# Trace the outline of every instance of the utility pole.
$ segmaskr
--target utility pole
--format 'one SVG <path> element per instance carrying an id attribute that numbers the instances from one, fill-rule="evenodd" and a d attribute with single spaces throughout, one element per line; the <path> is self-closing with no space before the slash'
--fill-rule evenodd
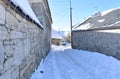
<path id="1" fill-rule="evenodd" d="M 71 47 L 72 45 L 72 11 L 71 0 L 70 1 L 70 27 L 71 39 Z"/>

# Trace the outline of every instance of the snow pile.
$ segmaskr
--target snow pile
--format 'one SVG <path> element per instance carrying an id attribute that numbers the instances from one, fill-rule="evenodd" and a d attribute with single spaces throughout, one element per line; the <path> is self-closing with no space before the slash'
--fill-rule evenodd
<path id="1" fill-rule="evenodd" d="M 30 18 L 31 18 L 43 28 L 43 26 L 39 21 L 32 9 L 28 1 L 29 0 L 11 0 L 15 5 L 20 7 L 25 14 L 30 16 Z"/>
<path id="2" fill-rule="evenodd" d="M 76 50 L 68 48 L 60 47 L 54 47 L 48 55 L 45 60 L 44 63 L 43 62 L 32 76 L 31 79 L 120 79 L 120 61 L 112 57 L 108 56 L 95 52 L 91 52 L 80 50 Z"/>
<path id="3" fill-rule="evenodd" d="M 87 20 L 83 21 L 80 25 L 76 26 L 73 30 L 83 30 L 95 28 L 105 27 L 112 26 L 116 26 L 117 24 L 115 23 L 120 21 L 120 8 L 114 8 L 116 9 L 112 9 L 102 12 L 101 14 L 100 12 L 96 13 L 93 15 L 89 17 L 88 18 Z M 86 28 L 86 25 L 88 25 L 88 22 L 89 24 L 89 28 L 88 26 Z"/>
<path id="4" fill-rule="evenodd" d="M 62 39 L 62 37 L 58 32 L 53 29 L 52 30 L 52 38 L 61 39 Z"/>

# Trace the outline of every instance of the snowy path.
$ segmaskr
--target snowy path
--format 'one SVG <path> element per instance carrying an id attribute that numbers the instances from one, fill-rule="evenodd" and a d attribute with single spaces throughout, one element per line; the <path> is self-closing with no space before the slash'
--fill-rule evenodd
<path id="1" fill-rule="evenodd" d="M 55 47 L 46 58 L 43 64 L 42 62 L 36 71 L 32 76 L 31 79 L 120 79 L 120 61 L 119 61 L 114 58 L 106 56 L 105 55 L 93 52 L 84 51 L 80 50 L 69 49 L 62 47 Z M 40 71 L 43 71 L 43 73 L 40 73 Z"/>

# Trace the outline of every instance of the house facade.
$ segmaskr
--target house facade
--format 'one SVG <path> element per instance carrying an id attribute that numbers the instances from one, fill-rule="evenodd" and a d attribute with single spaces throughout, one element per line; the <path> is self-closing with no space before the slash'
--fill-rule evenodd
<path id="1" fill-rule="evenodd" d="M 52 20 L 50 12 L 49 7 L 47 0 L 34 0 L 34 2 L 31 2 L 27 0 L 23 0 L 23 2 L 17 2 L 19 0 L 1 0 L 0 3 L 0 79 L 29 79 L 31 75 L 37 67 L 43 57 L 43 60 L 51 48 L 50 43 L 51 45 L 51 28 Z M 28 12 L 21 6 L 24 6 L 28 8 L 30 10 L 31 14 L 30 15 L 28 10 Z M 37 6 L 36 6 L 37 4 L 42 4 Z M 23 5 L 26 3 L 28 5 Z M 35 5 L 34 3 L 35 1 Z M 40 8 L 37 8 L 38 7 Z"/>
<path id="2" fill-rule="evenodd" d="M 60 46 L 58 45 L 61 45 L 62 39 L 62 35 L 61 37 L 60 33 L 53 29 L 52 30 L 52 44 Z"/>
<path id="3" fill-rule="evenodd" d="M 61 43 L 62 39 L 56 38 L 52 38 L 52 44 L 59 46 L 61 45 Z"/>

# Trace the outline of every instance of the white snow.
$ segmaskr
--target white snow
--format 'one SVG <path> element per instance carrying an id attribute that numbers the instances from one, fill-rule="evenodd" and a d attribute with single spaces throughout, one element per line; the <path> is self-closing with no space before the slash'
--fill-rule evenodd
<path id="1" fill-rule="evenodd" d="M 120 7 L 116 8 L 115 8 L 107 10 L 101 13 L 103 14 L 100 15 L 104 16 L 113 11 L 120 9 Z"/>
<path id="2" fill-rule="evenodd" d="M 90 28 L 91 24 L 89 23 L 85 23 L 87 24 L 84 24 L 79 27 L 78 26 L 76 30 L 86 30 Z"/>
<path id="3" fill-rule="evenodd" d="M 52 38 L 61 39 L 62 39 L 62 36 L 58 33 L 60 32 L 55 31 L 57 30 L 52 29 Z"/>
<path id="4" fill-rule="evenodd" d="M 120 79 L 120 61 L 110 56 L 107 56 L 96 52 L 92 52 L 80 50 L 70 49 L 72 48 L 56 47 L 54 45 L 54 47 L 50 52 L 44 61 L 38 68 L 32 76 L 31 79 Z M 40 72 L 43 71 L 43 73 Z"/>
<path id="5" fill-rule="evenodd" d="M 32 9 L 28 1 L 29 0 L 11 0 L 15 5 L 20 7 L 25 14 L 30 16 L 31 20 L 32 19 L 37 23 L 43 28 L 43 26 L 39 21 Z"/>
<path id="6" fill-rule="evenodd" d="M 102 11 L 102 16 L 103 16 L 113 11 L 115 9 L 111 9 L 107 10 L 103 12 Z"/>
<path id="7" fill-rule="evenodd" d="M 104 19 L 100 19 L 102 20 L 98 20 L 98 22 L 104 22 L 106 20 Z"/>

